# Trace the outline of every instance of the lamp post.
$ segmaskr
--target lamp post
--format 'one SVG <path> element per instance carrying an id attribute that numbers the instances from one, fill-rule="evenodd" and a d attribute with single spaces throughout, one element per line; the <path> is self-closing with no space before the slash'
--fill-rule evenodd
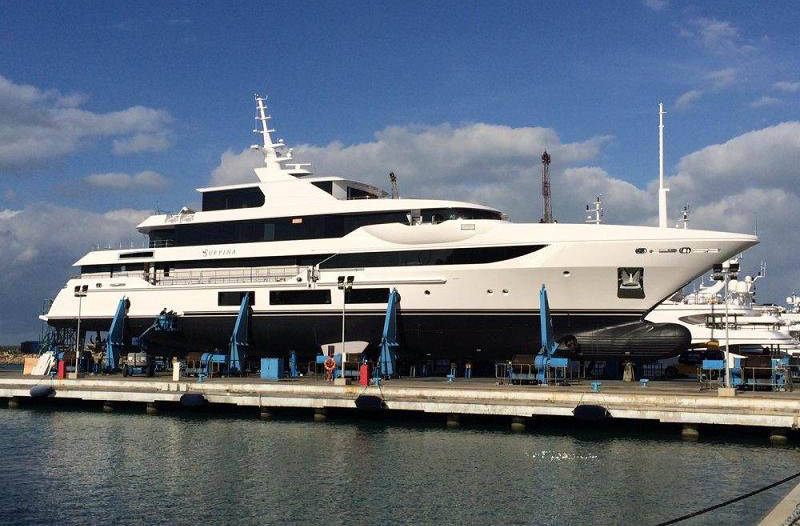
<path id="1" fill-rule="evenodd" d="M 347 291 L 351 290 L 353 285 L 354 276 L 338 276 L 337 281 L 338 290 L 342 290 L 342 296 L 343 300 L 342 305 L 342 341 L 341 362 L 342 360 L 341 369 L 341 374 L 343 381 L 345 378 L 345 361 L 346 357 L 345 338 L 346 297 Z"/>
<path id="2" fill-rule="evenodd" d="M 80 345 L 81 341 L 80 334 L 81 314 L 82 298 L 87 296 L 88 285 L 79 285 L 74 287 L 74 296 L 78 298 L 78 316 L 77 321 L 76 344 L 75 352 L 76 352 L 74 377 L 76 380 L 79 376 L 79 365 Z"/>
<path id="3" fill-rule="evenodd" d="M 724 280 L 725 299 L 725 350 L 724 354 L 725 370 L 725 384 L 727 388 L 731 388 L 732 384 L 729 351 L 729 301 L 730 297 L 729 290 L 729 282 L 732 277 L 735 279 L 738 275 L 739 267 L 738 259 L 733 259 L 720 264 L 714 264 L 712 278 L 717 281 Z"/>

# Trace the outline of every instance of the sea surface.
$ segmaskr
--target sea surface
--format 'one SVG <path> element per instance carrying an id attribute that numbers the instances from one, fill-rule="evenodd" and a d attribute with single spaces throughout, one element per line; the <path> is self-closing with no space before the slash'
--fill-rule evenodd
<path id="1" fill-rule="evenodd" d="M 170 412 L 148 417 L 140 406 L 107 414 L 97 408 L 73 407 L 0 409 L 0 524 L 524 524 L 654 524 L 740 495 L 800 470 L 800 449 L 795 442 L 783 447 L 770 446 L 765 435 L 704 434 L 698 442 L 680 441 L 678 427 L 652 425 L 577 426 L 569 420 L 542 420 L 520 435 L 510 432 L 505 421 L 465 421 L 460 429 L 446 429 L 442 418 L 377 418 L 333 413 L 325 423 L 314 423 L 309 412 L 278 415 L 273 421 L 262 421 L 253 413 L 200 413 Z M 792 488 L 791 483 L 681 524 L 755 524 Z"/>

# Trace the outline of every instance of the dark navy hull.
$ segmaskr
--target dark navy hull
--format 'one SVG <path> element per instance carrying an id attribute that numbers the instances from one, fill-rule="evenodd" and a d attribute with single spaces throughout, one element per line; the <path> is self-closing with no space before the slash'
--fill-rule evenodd
<path id="1" fill-rule="evenodd" d="M 522 312 L 401 312 L 398 316 L 398 330 L 400 345 L 400 358 L 411 360 L 431 358 L 440 359 L 485 361 L 508 360 L 519 354 L 535 354 L 540 348 L 540 325 L 538 311 Z M 579 345 L 569 354 L 572 358 L 587 360 L 605 360 L 620 359 L 655 360 L 676 355 L 688 347 L 691 339 L 688 330 L 676 324 L 656 324 L 641 321 L 641 314 L 591 313 L 554 313 L 552 319 L 556 339 L 571 340 Z M 341 314 L 314 312 L 257 313 L 253 315 L 254 352 L 265 355 L 286 355 L 294 349 L 301 358 L 311 358 L 320 352 L 320 345 L 341 341 Z M 213 348 L 227 349 L 236 316 L 205 313 L 192 313 L 179 318 L 183 344 L 178 352 L 205 351 Z M 348 313 L 346 317 L 346 339 L 370 342 L 368 353 L 375 353 L 380 340 L 384 319 L 384 312 L 375 311 L 370 313 Z M 82 328 L 89 330 L 107 330 L 111 320 L 82 320 Z M 132 334 L 137 334 L 150 325 L 152 319 L 130 319 Z"/>

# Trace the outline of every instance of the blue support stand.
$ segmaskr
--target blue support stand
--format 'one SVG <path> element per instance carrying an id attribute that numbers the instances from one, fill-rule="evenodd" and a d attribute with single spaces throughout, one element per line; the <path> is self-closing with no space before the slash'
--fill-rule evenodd
<path id="1" fill-rule="evenodd" d="M 380 347 L 380 356 L 378 366 L 375 370 L 374 378 L 384 378 L 394 376 L 396 368 L 396 352 L 399 347 L 397 340 L 397 322 L 396 318 L 397 304 L 400 300 L 399 292 L 393 288 L 388 299 Z"/>
<path id="2" fill-rule="evenodd" d="M 555 342 L 550 314 L 549 304 L 545 285 L 543 284 L 540 291 L 540 315 L 541 337 L 542 346 L 534 361 L 534 367 L 537 369 L 536 378 L 540 383 L 547 383 L 549 379 L 548 372 L 548 368 L 566 368 L 570 361 L 566 358 L 555 358 L 555 353 L 558 348 L 558 343 Z"/>
<path id="3" fill-rule="evenodd" d="M 289 361 L 289 367 L 290 377 L 298 377 L 299 375 L 297 367 L 297 360 L 296 353 L 293 349 L 290 354 Z"/>
<path id="4" fill-rule="evenodd" d="M 244 373 L 244 366 L 251 339 L 251 332 L 252 310 L 250 304 L 250 294 L 244 294 L 231 338 L 228 356 L 227 370 L 229 375 Z"/>
<path id="5" fill-rule="evenodd" d="M 120 300 L 109 330 L 106 348 L 106 354 L 103 368 L 105 372 L 110 373 L 115 372 L 119 370 L 119 361 L 122 354 L 128 352 L 130 347 L 129 332 L 127 329 L 127 313 L 130 303 L 126 296 L 120 299 Z"/>

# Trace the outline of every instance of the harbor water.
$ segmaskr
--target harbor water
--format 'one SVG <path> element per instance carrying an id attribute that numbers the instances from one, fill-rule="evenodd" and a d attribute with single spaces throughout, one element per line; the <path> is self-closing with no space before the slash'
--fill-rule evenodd
<path id="1" fill-rule="evenodd" d="M 0 409 L 0 443 L 5 454 L 0 466 L 0 506 L 5 524 L 294 524 L 653 524 L 738 496 L 799 470 L 800 448 L 769 446 L 764 436 L 705 435 L 697 442 L 680 441 L 677 429 L 662 426 L 576 425 L 570 420 L 545 420 L 519 434 L 508 432 L 507 424 L 465 421 L 460 429 L 446 429 L 441 418 L 379 419 L 334 413 L 326 423 L 312 423 L 309 414 L 296 413 L 263 422 L 251 413 L 171 413 L 148 417 L 135 408 L 108 414 L 84 408 L 32 409 Z M 787 484 L 682 524 L 752 524 L 758 522 L 792 487 Z"/>

